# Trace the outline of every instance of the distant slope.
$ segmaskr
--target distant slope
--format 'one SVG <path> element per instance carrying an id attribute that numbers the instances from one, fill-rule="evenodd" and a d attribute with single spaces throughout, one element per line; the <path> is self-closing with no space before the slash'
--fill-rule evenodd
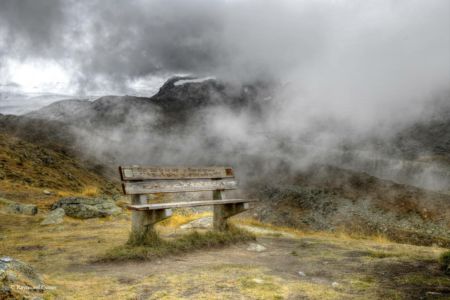
<path id="1" fill-rule="evenodd" d="M 203 108 L 216 105 L 225 105 L 230 108 L 237 109 L 250 106 L 257 110 L 258 103 L 255 98 L 261 93 L 267 93 L 266 86 L 260 83 L 235 88 L 231 86 L 212 79 L 201 81 L 187 81 L 192 77 L 175 77 L 170 79 L 162 86 L 157 94 L 149 98 L 130 96 L 103 96 L 94 101 L 80 100 L 65 100 L 56 102 L 25 115 L 29 118 L 59 121 L 80 126 L 116 126 L 122 124 L 132 125 L 134 122 L 145 123 L 150 120 L 154 126 L 155 118 L 146 119 L 145 116 L 154 116 L 158 118 L 156 125 L 165 127 L 182 126 L 191 118 L 193 113 Z"/>
<path id="2" fill-rule="evenodd" d="M 406 129 L 398 134 L 395 139 L 395 143 L 402 153 L 410 157 L 416 157 L 421 155 L 438 156 L 435 158 L 440 158 L 450 162 L 450 114 L 448 114 L 446 118 L 437 119 L 418 123 Z"/>

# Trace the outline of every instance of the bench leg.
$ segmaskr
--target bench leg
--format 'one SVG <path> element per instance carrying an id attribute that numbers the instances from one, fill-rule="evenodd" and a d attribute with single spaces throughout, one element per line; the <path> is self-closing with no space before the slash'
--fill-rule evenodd
<path id="1" fill-rule="evenodd" d="M 156 233 L 154 229 L 154 225 L 159 222 L 171 216 L 173 211 L 170 209 L 160 209 L 162 210 L 138 211 L 132 211 L 131 221 L 132 225 L 131 232 L 129 239 L 129 243 L 135 245 L 140 245 L 148 243 L 157 239 Z M 147 200 L 146 196 L 142 195 L 133 195 L 132 204 L 146 204 Z"/>
<path id="2" fill-rule="evenodd" d="M 227 230 L 228 226 L 227 219 L 230 217 L 249 209 L 248 203 L 230 203 L 232 204 L 214 205 L 214 213 L 213 222 L 214 230 L 221 231 Z M 222 200 L 222 191 L 213 191 L 213 200 Z"/>
<path id="3" fill-rule="evenodd" d="M 172 216 L 172 209 L 160 209 L 162 210 L 138 211 L 132 211 L 132 230 L 130 236 L 129 243 L 136 245 L 148 244 L 152 242 L 157 240 L 157 235 L 154 226 L 156 223 L 161 221 Z"/>
<path id="4" fill-rule="evenodd" d="M 224 205 L 214 205 L 213 208 L 213 226 L 214 230 L 218 231 L 222 231 L 227 229 L 228 227 L 227 221 L 225 215 L 225 209 Z M 221 200 L 222 198 L 222 191 L 216 190 L 217 191 L 213 191 L 213 200 Z"/>

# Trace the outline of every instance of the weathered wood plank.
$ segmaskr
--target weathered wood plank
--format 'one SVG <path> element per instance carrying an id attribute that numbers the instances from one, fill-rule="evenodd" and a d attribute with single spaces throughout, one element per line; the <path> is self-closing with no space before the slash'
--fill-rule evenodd
<path id="1" fill-rule="evenodd" d="M 256 199 L 226 199 L 224 200 L 209 200 L 199 201 L 179 202 L 165 203 L 145 204 L 129 205 L 128 208 L 130 210 L 155 210 L 171 208 L 189 207 L 204 206 L 217 205 L 222 204 L 245 203 L 252 202 L 256 202 Z"/>
<path id="2" fill-rule="evenodd" d="M 232 179 L 221 179 L 217 180 L 203 179 L 194 179 L 192 180 L 160 180 L 136 182 L 125 182 L 122 184 L 124 193 L 129 195 L 138 194 L 162 193 L 183 192 L 209 191 L 218 190 L 226 190 L 237 189 L 237 182 Z"/>
<path id="3" fill-rule="evenodd" d="M 234 178 L 233 168 L 229 167 L 171 167 L 149 166 L 122 166 L 118 168 L 123 181 L 143 180 L 152 179 L 190 179 L 213 178 Z"/>

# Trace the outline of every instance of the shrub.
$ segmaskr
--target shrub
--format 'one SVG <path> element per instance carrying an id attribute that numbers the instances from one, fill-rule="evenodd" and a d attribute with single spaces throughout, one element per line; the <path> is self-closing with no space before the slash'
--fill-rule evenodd
<path id="1" fill-rule="evenodd" d="M 450 251 L 446 251 L 440 255 L 439 261 L 441 265 L 441 268 L 444 270 L 445 274 L 450 275 Z"/>

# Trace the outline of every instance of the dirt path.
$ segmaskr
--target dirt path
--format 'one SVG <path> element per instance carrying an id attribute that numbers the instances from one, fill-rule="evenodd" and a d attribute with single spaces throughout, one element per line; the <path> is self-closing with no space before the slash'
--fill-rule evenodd
<path id="1" fill-rule="evenodd" d="M 266 249 L 260 252 L 248 250 L 249 244 L 235 245 L 227 248 L 196 252 L 177 257 L 171 257 L 151 262 L 114 263 L 71 266 L 71 272 L 93 274 L 102 274 L 121 283 L 127 283 L 136 286 L 136 299 L 156 299 L 160 297 L 198 299 L 202 298 L 231 299 L 351 299 L 429 299 L 450 297 L 450 278 L 443 277 L 434 260 L 424 257 L 420 259 L 411 257 L 406 245 L 368 245 L 363 242 L 347 241 L 329 241 L 313 237 L 309 238 L 259 237 L 256 242 Z M 425 249 L 415 249 L 414 255 L 421 251 Z"/>

